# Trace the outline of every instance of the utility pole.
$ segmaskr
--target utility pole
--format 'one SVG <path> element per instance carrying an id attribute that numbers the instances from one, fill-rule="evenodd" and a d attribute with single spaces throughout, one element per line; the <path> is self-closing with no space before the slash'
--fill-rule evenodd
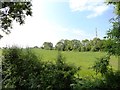
<path id="1" fill-rule="evenodd" d="M 97 31 L 97 27 L 96 30 L 96 39 L 98 36 Z"/>
<path id="2" fill-rule="evenodd" d="M 96 33 L 95 40 L 95 46 L 97 43 L 97 39 L 98 35 L 97 32 L 97 28 L 95 28 L 95 35 Z"/>

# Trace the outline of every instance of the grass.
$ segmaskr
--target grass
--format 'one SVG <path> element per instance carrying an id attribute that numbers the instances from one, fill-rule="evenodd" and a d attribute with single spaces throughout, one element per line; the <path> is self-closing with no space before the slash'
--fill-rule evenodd
<path id="1" fill-rule="evenodd" d="M 89 69 L 94 63 L 97 59 L 98 58 L 99 58 L 106 55 L 106 53 L 102 52 L 76 52 L 70 51 L 72 52 L 65 51 L 60 53 L 62 53 L 62 54 L 65 58 L 67 63 L 77 66 L 81 66 L 81 69 L 79 73 L 83 76 L 92 75 L 96 73 L 91 69 Z M 42 60 L 47 61 L 52 61 L 54 62 L 57 56 L 58 52 L 59 51 L 53 50 L 47 50 L 37 49 L 33 49 L 33 50 L 36 54 L 38 57 L 42 58 Z M 117 70 L 118 66 L 117 58 L 114 56 L 112 56 L 110 60 L 110 63 L 113 68 L 113 69 Z"/>
<path id="2" fill-rule="evenodd" d="M 63 51 L 65 52 L 61 52 L 64 57 L 65 57 L 67 63 L 77 66 L 81 66 L 80 75 L 84 76 L 96 74 L 95 73 L 93 70 L 89 69 L 89 67 L 91 67 L 97 59 L 98 58 L 102 57 L 103 56 L 107 54 L 103 52 L 77 52 L 69 51 L 71 52 Z M 32 49 L 36 54 L 38 57 L 45 61 L 50 61 L 55 62 L 58 52 L 59 51 L 54 50 L 50 50 L 36 49 Z M 110 63 L 113 68 L 113 69 L 117 70 L 118 66 L 118 61 L 116 57 L 114 56 L 112 56 L 110 60 Z M 2 50 L 0 50 L 0 57 L 2 53 Z"/>

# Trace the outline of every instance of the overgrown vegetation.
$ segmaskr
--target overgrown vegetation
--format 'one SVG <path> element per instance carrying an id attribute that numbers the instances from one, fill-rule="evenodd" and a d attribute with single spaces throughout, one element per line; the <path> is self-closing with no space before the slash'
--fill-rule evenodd
<path id="1" fill-rule="evenodd" d="M 120 88 L 120 71 L 116 70 L 117 71 L 113 70 L 109 63 L 110 57 L 111 55 L 115 55 L 119 57 L 120 57 L 120 10 L 120 1 L 116 2 L 113 2 L 113 0 L 108 0 L 108 4 L 114 4 L 117 17 L 113 18 L 112 19 L 112 28 L 108 31 L 106 39 L 102 41 L 97 38 L 96 37 L 93 41 L 89 42 L 89 40 L 83 40 L 81 44 L 80 41 L 76 40 L 71 40 L 73 41 L 67 40 L 62 40 L 56 44 L 55 49 L 59 50 L 60 51 L 73 51 L 71 50 L 78 51 L 101 51 L 105 49 L 107 49 L 106 51 L 108 52 L 108 56 L 103 57 L 98 59 L 97 60 L 92 67 L 92 68 L 96 73 L 96 75 L 92 76 L 82 77 L 78 74 L 79 75 L 75 74 L 79 71 L 79 67 L 72 66 L 68 64 L 64 61 L 64 57 L 60 54 L 59 53 L 55 63 L 47 61 L 45 62 L 42 61 L 42 57 L 41 59 L 36 56 L 29 48 L 25 49 L 20 48 L 16 47 L 6 48 L 3 51 L 2 56 L 3 54 L 2 61 L 2 80 L 0 83 L 2 82 L 2 86 L 4 90 L 4 88 L 11 89 L 9 88 L 20 89 L 30 89 L 51 90 L 119 90 Z M 2 16 L 1 19 L 3 23 L 1 24 L 2 28 L 5 33 L 10 33 L 9 28 L 12 28 L 11 24 L 13 20 L 18 20 L 16 21 L 23 25 L 25 15 L 32 15 L 31 8 L 31 4 L 30 2 L 28 3 L 13 3 L 3 3 L 2 9 L 8 6 L 10 9 L 10 14 L 9 14 L 2 12 Z M 22 7 L 20 15 L 20 18 L 17 16 L 12 15 L 12 20 L 9 19 L 11 18 L 7 18 L 7 16 L 11 15 L 12 12 L 17 15 L 15 11 L 20 8 Z M 52 43 L 45 42 L 42 48 L 51 50 L 53 47 Z M 27 10 L 25 14 L 21 13 L 25 10 Z M 96 77 L 99 73 L 100 77 Z M 105 42 L 107 44 L 102 44 Z M 12 10 L 15 8 L 16 10 Z M 1 39 L 2 35 L 0 35 Z M 5 20 L 8 19 L 7 21 Z"/>
<path id="2" fill-rule="evenodd" d="M 5 88 L 24 89 L 31 89 L 50 90 L 94 90 L 105 90 L 103 89 L 112 90 L 118 90 L 120 87 L 120 72 L 118 71 L 113 71 L 111 66 L 109 64 L 109 56 L 107 57 L 103 57 L 97 60 L 94 64 L 92 68 L 96 71 L 96 74 L 101 74 L 100 78 L 99 76 L 98 78 L 97 75 L 82 77 L 81 76 L 81 75 L 77 73 L 80 69 L 80 67 L 76 67 L 72 65 L 70 65 L 65 62 L 65 58 L 59 53 L 56 59 L 56 61 L 55 63 L 48 61 L 42 61 L 42 57 L 41 60 L 29 49 L 30 48 L 24 49 L 16 47 L 10 47 L 12 48 L 7 48 L 3 50 L 3 54 L 2 55 L 4 56 L 2 60 L 2 83 L 2 87 Z"/>
<path id="3" fill-rule="evenodd" d="M 77 84 L 74 84 L 73 86 L 74 88 L 72 89 L 77 90 L 119 90 L 120 88 L 120 71 L 113 71 L 111 66 L 109 64 L 109 56 L 107 57 L 103 57 L 98 59 L 94 64 L 92 68 L 96 71 L 96 74 L 101 74 L 101 77 L 94 77 L 97 75 L 91 76 L 90 76 L 82 78 L 82 80 L 79 80 L 78 78 Z"/>
<path id="4" fill-rule="evenodd" d="M 24 89 L 24 88 L 28 89 L 37 88 L 41 90 L 67 90 L 67 89 L 71 90 L 71 84 L 76 83 L 74 74 L 80 69 L 73 66 L 69 65 L 68 64 L 64 62 L 64 58 L 59 53 L 56 61 L 57 62 L 53 64 L 52 62 L 44 62 L 40 60 L 36 56 L 34 53 L 32 53 L 30 49 L 23 49 L 15 47 L 11 47 L 13 48 L 7 48 L 3 50 L 3 57 L 4 55 L 2 62 L 2 77 L 3 79 L 2 84 L 3 88 L 7 88 Z"/>

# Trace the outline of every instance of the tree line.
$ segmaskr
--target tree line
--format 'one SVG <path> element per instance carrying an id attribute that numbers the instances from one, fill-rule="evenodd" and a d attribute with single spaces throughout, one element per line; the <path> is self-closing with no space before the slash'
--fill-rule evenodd
<path id="1" fill-rule="evenodd" d="M 43 49 L 50 50 L 66 51 L 77 51 L 81 52 L 92 51 L 104 51 L 107 49 L 105 48 L 110 48 L 111 47 L 110 44 L 106 44 L 108 43 L 108 40 L 107 39 L 93 38 L 95 39 L 91 40 L 86 39 L 81 41 L 76 39 L 71 40 L 65 39 L 66 40 L 62 39 L 61 40 L 57 42 L 55 46 L 54 47 L 52 42 L 44 42 L 41 48 Z M 35 48 L 37 47 L 36 45 Z"/>

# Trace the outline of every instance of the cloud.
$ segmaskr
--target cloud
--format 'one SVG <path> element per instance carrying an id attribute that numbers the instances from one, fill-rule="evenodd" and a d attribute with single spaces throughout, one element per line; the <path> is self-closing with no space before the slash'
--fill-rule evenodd
<path id="1" fill-rule="evenodd" d="M 25 20 L 25 24 L 22 26 L 18 25 L 20 24 L 13 23 L 13 29 L 10 35 L 6 35 L 1 39 L 0 44 L 1 47 L 8 45 L 8 46 L 17 45 L 24 47 L 29 46 L 40 46 L 46 41 L 51 42 L 55 44 L 56 42 L 62 38 L 63 34 L 65 35 L 65 33 L 69 30 L 65 27 L 63 27 L 59 25 L 58 24 L 51 21 L 48 21 L 45 16 L 44 13 L 45 9 L 45 5 L 48 4 L 42 0 L 41 1 L 37 0 L 35 1 L 33 1 L 33 16 L 31 17 L 27 17 Z"/>
<path id="2" fill-rule="evenodd" d="M 9 46 L 14 45 L 18 45 L 23 47 L 30 46 L 40 46 L 44 43 L 43 42 L 47 41 L 45 42 L 53 42 L 51 43 L 56 44 L 58 41 L 59 40 L 68 32 L 68 29 L 58 25 L 50 22 L 49 21 L 41 20 L 41 22 L 39 18 L 38 21 L 33 19 L 29 19 L 31 20 L 28 20 L 24 26 L 20 26 L 16 24 L 14 24 L 15 26 L 13 31 L 12 29 L 12 33 L 10 34 L 11 35 L 5 36 L 1 39 L 1 43 L 0 46 L 2 46 L 2 47 L 7 45 Z"/>
<path id="3" fill-rule="evenodd" d="M 108 10 L 109 6 L 104 3 L 104 0 L 70 0 L 69 4 L 70 2 L 70 7 L 73 12 L 76 11 L 88 11 L 93 12 L 91 14 L 87 16 L 87 18 L 91 18 L 101 15 L 106 11 Z"/>
<path id="4" fill-rule="evenodd" d="M 76 39 L 81 40 L 87 38 L 92 38 L 90 37 L 95 35 L 89 35 L 89 34 L 84 31 L 86 30 L 76 29 L 77 28 L 73 29 L 68 27 L 64 27 L 60 25 L 59 25 L 55 22 L 47 20 L 45 16 L 45 9 L 46 11 L 45 5 L 49 3 L 44 2 L 46 1 L 44 0 L 35 0 L 37 1 L 33 1 L 33 17 L 27 17 L 23 26 L 19 26 L 19 24 L 13 23 L 13 27 L 14 27 L 11 34 L 10 35 L 6 35 L 1 39 L 0 44 L 1 47 L 8 45 L 18 45 L 23 47 L 30 46 L 41 46 L 45 41 L 52 42 L 54 44 L 60 40 L 61 39 Z M 102 13 L 104 11 L 100 9 L 104 6 L 98 7 L 97 5 L 94 10 L 92 10 L 93 6 L 88 5 L 88 7 L 85 7 L 86 5 L 87 0 L 83 1 L 82 2 L 80 5 L 80 1 L 82 0 L 78 0 L 78 1 L 79 3 L 74 2 L 72 3 L 71 1 L 71 5 L 74 5 L 70 8 L 72 8 L 72 10 L 76 11 L 76 10 L 80 11 L 87 10 L 95 12 L 99 11 L 99 13 Z M 93 3 L 94 7 L 95 6 L 94 4 L 96 3 Z M 79 7 L 82 6 L 82 8 Z M 93 15 L 89 16 L 92 17 L 92 16 Z M 77 7 L 76 5 L 77 3 Z"/>
<path id="5" fill-rule="evenodd" d="M 97 6 L 97 7 L 93 9 L 93 13 L 87 16 L 87 18 L 90 18 L 95 17 L 101 15 L 106 11 L 107 11 L 109 7 L 103 4 L 104 5 Z"/>

